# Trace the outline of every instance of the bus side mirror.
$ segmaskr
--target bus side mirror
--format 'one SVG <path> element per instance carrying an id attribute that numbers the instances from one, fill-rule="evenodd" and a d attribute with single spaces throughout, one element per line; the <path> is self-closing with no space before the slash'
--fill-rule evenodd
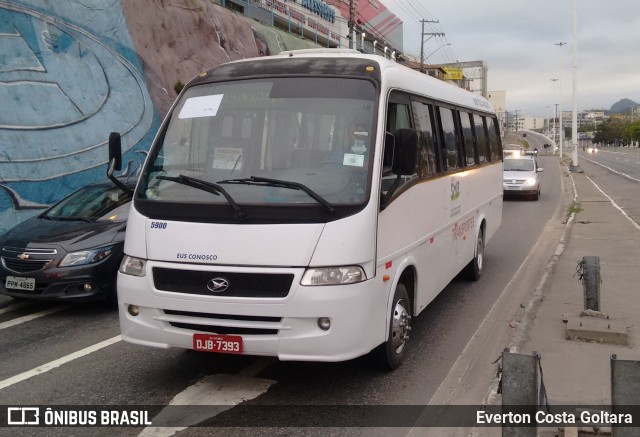
<path id="1" fill-rule="evenodd" d="M 416 173 L 418 140 L 417 132 L 412 129 L 398 129 L 395 133 L 396 142 L 395 153 L 393 164 L 393 172 L 398 175 L 412 175 Z"/>
<path id="2" fill-rule="evenodd" d="M 116 170 L 121 170 L 122 166 L 121 143 L 121 135 L 117 132 L 111 132 L 109 136 L 109 142 L 108 140 L 109 150 L 109 165 L 107 173 L 107 176 L 111 177 Z"/>
<path id="3" fill-rule="evenodd" d="M 384 151 L 383 160 L 383 167 L 382 172 L 383 176 L 391 174 L 393 170 L 393 165 L 395 150 L 395 138 L 390 132 L 386 132 L 385 137 Z"/>
<path id="4" fill-rule="evenodd" d="M 107 177 L 119 188 L 124 192 L 130 195 L 133 195 L 133 191 L 113 175 L 116 170 L 121 170 L 122 166 L 121 137 L 118 132 L 110 132 L 108 144 L 109 146 L 109 163 L 107 173 Z"/>

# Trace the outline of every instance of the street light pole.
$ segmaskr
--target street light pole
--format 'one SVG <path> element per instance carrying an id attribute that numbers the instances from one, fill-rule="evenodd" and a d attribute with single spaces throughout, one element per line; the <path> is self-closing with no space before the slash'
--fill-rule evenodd
<path id="1" fill-rule="evenodd" d="M 558 125 L 558 105 L 556 102 L 556 118 L 553 119 L 553 142 L 557 141 L 556 140 L 556 129 Z M 560 159 L 562 159 L 562 146 L 560 149 Z"/>
<path id="2" fill-rule="evenodd" d="M 349 0 L 349 8 L 348 27 L 349 37 L 348 35 L 349 43 L 349 48 L 353 50 L 353 38 L 355 23 L 355 7 L 354 0 Z"/>
<path id="3" fill-rule="evenodd" d="M 562 142 L 556 140 L 556 131 L 557 121 L 558 113 L 557 115 L 558 104 L 555 104 L 556 108 L 556 112 L 554 120 L 554 135 L 553 139 L 554 143 L 559 144 L 559 156 L 562 157 L 563 150 L 562 149 Z M 555 82 L 559 82 L 560 79 L 556 78 L 552 78 L 551 81 L 555 83 Z M 561 100 L 561 96 L 559 96 L 560 101 Z M 560 128 L 560 132 L 562 131 Z"/>
<path id="4" fill-rule="evenodd" d="M 572 165 L 570 169 L 573 172 L 582 172 L 579 166 L 578 159 L 578 148 L 577 117 L 577 0 L 573 0 L 573 77 L 572 106 L 572 144 L 573 148 L 572 161 Z"/>
<path id="5" fill-rule="evenodd" d="M 560 67 L 559 90 L 559 103 L 560 107 L 559 126 L 559 145 L 560 157 L 564 156 L 563 155 L 563 143 L 564 139 L 563 130 L 563 119 L 562 96 L 562 54 L 561 52 L 560 63 Z M 554 44 L 561 48 L 568 43 L 565 42 L 559 42 Z"/>

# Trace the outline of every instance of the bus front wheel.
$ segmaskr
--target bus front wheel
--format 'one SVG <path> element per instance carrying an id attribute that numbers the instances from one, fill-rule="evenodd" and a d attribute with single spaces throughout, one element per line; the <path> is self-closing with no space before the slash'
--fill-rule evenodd
<path id="1" fill-rule="evenodd" d="M 407 342 L 411 328 L 410 324 L 411 316 L 411 305 L 408 293 L 404 284 L 399 283 L 396 287 L 391 310 L 388 337 L 386 341 L 378 346 L 374 351 L 374 357 L 378 365 L 384 370 L 394 370 L 400 366 L 406 354 L 406 348 Z"/>

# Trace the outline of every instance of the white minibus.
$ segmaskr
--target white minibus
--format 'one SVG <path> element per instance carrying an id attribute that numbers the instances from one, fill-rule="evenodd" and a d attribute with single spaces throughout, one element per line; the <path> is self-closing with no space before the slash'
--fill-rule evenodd
<path id="1" fill-rule="evenodd" d="M 284 360 L 341 361 L 371 353 L 384 368 L 396 369 L 405 357 L 412 316 L 417 316 L 461 270 L 474 281 L 481 277 L 485 246 L 502 222 L 502 150 L 496 116 L 490 103 L 484 98 L 381 57 L 346 49 L 314 49 L 225 63 L 196 77 L 186 85 L 158 131 L 136 188 L 126 230 L 125 255 L 118 274 L 119 318 L 124 341 L 159 348 L 177 347 L 207 352 L 271 356 Z M 111 173 L 121 160 L 118 134 L 110 140 Z"/>

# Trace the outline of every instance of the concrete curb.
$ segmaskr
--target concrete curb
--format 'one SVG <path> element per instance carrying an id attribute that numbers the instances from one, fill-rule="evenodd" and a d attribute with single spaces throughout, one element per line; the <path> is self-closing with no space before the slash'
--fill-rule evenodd
<path id="1" fill-rule="evenodd" d="M 548 260 L 542 277 L 536 286 L 533 295 L 527 304 L 523 317 L 517 328 L 512 341 L 508 346 L 509 351 L 513 353 L 519 353 L 523 345 L 526 341 L 528 332 L 532 325 L 539 307 L 544 300 L 544 292 L 549 289 L 551 279 L 554 273 L 560 257 L 564 251 L 568 240 L 570 236 L 570 232 L 575 221 L 576 212 L 572 212 L 565 226 L 563 234 L 552 257 Z M 496 377 L 492 383 L 482 405 L 491 405 L 497 397 L 498 393 L 499 377 Z M 573 203 L 577 202 L 577 192 L 575 182 L 568 168 L 562 162 L 562 166 L 568 175 L 572 183 L 573 199 Z"/>

